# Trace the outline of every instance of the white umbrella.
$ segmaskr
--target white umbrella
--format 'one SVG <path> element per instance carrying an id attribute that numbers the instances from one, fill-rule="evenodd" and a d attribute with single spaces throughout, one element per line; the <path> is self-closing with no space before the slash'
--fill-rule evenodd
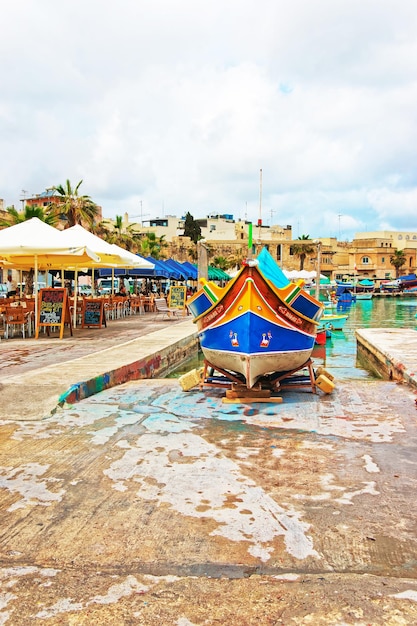
<path id="1" fill-rule="evenodd" d="M 75 246 L 86 246 L 93 251 L 99 257 L 99 261 L 96 267 L 109 267 L 114 266 L 119 267 L 123 267 L 123 260 L 121 255 L 109 243 L 77 224 L 60 232 L 61 239 L 65 244 Z"/>
<path id="2" fill-rule="evenodd" d="M 152 269 L 154 265 L 146 260 L 133 254 L 114 244 L 110 244 L 78 224 L 64 230 L 60 234 L 63 241 L 69 245 L 83 245 L 87 246 L 94 251 L 99 258 L 98 262 L 88 263 L 88 267 L 93 268 L 121 268 L 125 269 L 130 268 L 148 268 Z M 78 267 L 74 267 L 75 274 L 74 313 L 74 326 L 76 325 L 77 291 L 78 273 L 78 269 L 87 267 L 78 263 Z"/>
<path id="3" fill-rule="evenodd" d="M 59 267 L 69 267 L 74 264 L 85 266 L 100 260 L 100 258 L 86 243 L 77 245 L 70 245 L 61 239 L 61 232 L 35 217 L 34 218 L 6 228 L 0 231 L 0 258 L 16 267 L 23 269 L 34 269 L 35 275 L 35 294 L 37 294 L 38 278 L 38 268 L 48 269 Z M 36 296 L 35 301 L 35 319 L 37 324 L 38 301 Z"/>
<path id="4" fill-rule="evenodd" d="M 298 277 L 304 279 L 309 279 L 316 276 L 316 272 L 312 271 L 311 272 L 303 269 L 298 272 Z"/>
<path id="5" fill-rule="evenodd" d="M 130 251 L 126 250 L 115 244 L 111 244 L 111 247 L 128 263 L 123 267 L 130 268 L 152 269 L 156 266 L 144 258 L 138 255 L 131 253 Z"/>
<path id="6" fill-rule="evenodd" d="M 289 279 L 294 279 L 298 277 L 298 272 L 295 270 L 283 270 L 284 275 Z"/>

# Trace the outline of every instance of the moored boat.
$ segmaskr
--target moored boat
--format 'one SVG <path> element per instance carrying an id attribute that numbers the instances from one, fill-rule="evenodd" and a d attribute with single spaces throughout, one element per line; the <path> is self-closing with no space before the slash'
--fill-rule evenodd
<path id="1" fill-rule="evenodd" d="M 365 300 L 371 300 L 373 296 L 373 292 L 368 291 L 364 291 L 362 292 L 357 292 L 356 295 L 356 301 Z"/>
<path id="2" fill-rule="evenodd" d="M 416 274 L 407 274 L 409 275 L 400 276 L 397 280 L 399 289 L 402 291 L 408 291 L 414 289 L 417 285 L 417 278 Z"/>
<path id="3" fill-rule="evenodd" d="M 235 277 L 224 287 L 219 287 L 212 282 L 203 280 L 201 289 L 186 303 L 198 328 L 201 348 L 207 362 L 213 367 L 239 375 L 248 388 L 252 388 L 263 376 L 279 372 L 289 372 L 302 367 L 309 359 L 314 346 L 318 323 L 323 311 L 323 305 L 303 289 L 304 281 L 300 280 L 295 283 L 290 283 L 265 247 L 256 260 L 247 261 Z"/>
<path id="4" fill-rule="evenodd" d="M 330 330 L 343 330 L 344 327 L 348 318 L 348 315 L 342 314 L 326 314 L 326 312 L 323 316 L 321 321 L 323 325 Z"/>

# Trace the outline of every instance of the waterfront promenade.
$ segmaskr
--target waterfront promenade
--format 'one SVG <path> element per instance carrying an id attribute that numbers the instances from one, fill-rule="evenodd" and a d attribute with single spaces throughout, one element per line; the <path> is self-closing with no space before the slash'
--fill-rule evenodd
<path id="1" fill-rule="evenodd" d="M 13 338 L 0 341 L 1 362 L 0 367 L 1 379 L 0 388 L 3 398 L 0 416 L 23 420 L 44 418 L 55 409 L 60 400 L 71 402 L 93 394 L 107 386 L 113 386 L 132 379 L 162 376 L 190 354 L 197 351 L 196 329 L 189 316 L 173 319 L 158 317 L 153 312 L 142 315 L 135 315 L 108 322 L 105 328 L 75 328 L 72 337 L 67 329 L 62 340 L 57 334 L 51 336 L 41 333 L 38 339 L 25 339 Z"/>
<path id="2" fill-rule="evenodd" d="M 221 391 L 211 389 L 184 393 L 175 379 L 154 378 L 119 384 L 81 401 L 49 409 L 64 388 L 127 366 L 125 361 L 138 362 L 145 352 L 191 339 L 196 329 L 190 319 L 158 322 L 150 315 L 112 322 L 107 328 L 75 331 L 74 338 L 0 341 L 2 402 L 0 425 L 0 624 L 10 626 L 74 624 L 170 626 L 325 625 L 379 626 L 417 623 L 416 461 L 417 431 L 416 393 L 412 386 L 370 377 L 337 379 L 332 395 L 299 390 L 283 391 L 280 405 L 223 405 Z M 24 416 L 21 412 L 24 406 L 32 406 Z"/>

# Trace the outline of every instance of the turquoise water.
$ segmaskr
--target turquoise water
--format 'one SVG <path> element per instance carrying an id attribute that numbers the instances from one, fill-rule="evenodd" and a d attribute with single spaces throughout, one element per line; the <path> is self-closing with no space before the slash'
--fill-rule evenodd
<path id="1" fill-rule="evenodd" d="M 417 298 L 401 297 L 376 297 L 368 301 L 359 301 L 351 306 L 347 311 L 348 319 L 343 331 L 333 331 L 331 337 L 327 339 L 325 347 L 318 346 L 313 353 L 313 359 L 315 366 L 323 365 L 338 378 L 351 379 L 371 377 L 372 375 L 356 364 L 356 343 L 355 330 L 359 328 L 393 328 L 391 327 L 417 329 L 417 320 L 415 316 L 417 312 Z M 194 368 L 200 367 L 203 363 L 202 354 L 187 363 L 170 375 L 170 377 L 178 377 Z"/>
<path id="2" fill-rule="evenodd" d="M 370 301 L 359 301 L 352 305 L 348 311 L 348 319 L 343 331 L 334 331 L 326 343 L 326 354 L 313 355 L 315 363 L 320 360 L 335 376 L 346 378 L 361 378 L 371 376 L 368 372 L 356 364 L 356 343 L 355 330 L 361 328 L 406 328 L 417 329 L 417 320 L 415 316 L 417 312 L 417 298 L 399 297 L 375 297 Z"/>

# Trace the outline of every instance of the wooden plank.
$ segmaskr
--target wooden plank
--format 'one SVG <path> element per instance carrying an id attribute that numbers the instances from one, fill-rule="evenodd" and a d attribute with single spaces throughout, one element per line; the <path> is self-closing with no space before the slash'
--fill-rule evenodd
<path id="1" fill-rule="evenodd" d="M 259 397 L 249 397 L 231 398 L 223 397 L 222 402 L 226 404 L 237 404 L 260 403 L 282 403 L 283 401 L 282 397 L 271 397 L 267 398 Z"/>
<path id="2" fill-rule="evenodd" d="M 255 397 L 264 398 L 271 397 L 271 390 L 267 389 L 254 391 L 253 389 L 249 389 L 245 387 L 246 388 L 233 388 L 226 391 L 226 397 L 231 398 L 251 397 Z"/>

